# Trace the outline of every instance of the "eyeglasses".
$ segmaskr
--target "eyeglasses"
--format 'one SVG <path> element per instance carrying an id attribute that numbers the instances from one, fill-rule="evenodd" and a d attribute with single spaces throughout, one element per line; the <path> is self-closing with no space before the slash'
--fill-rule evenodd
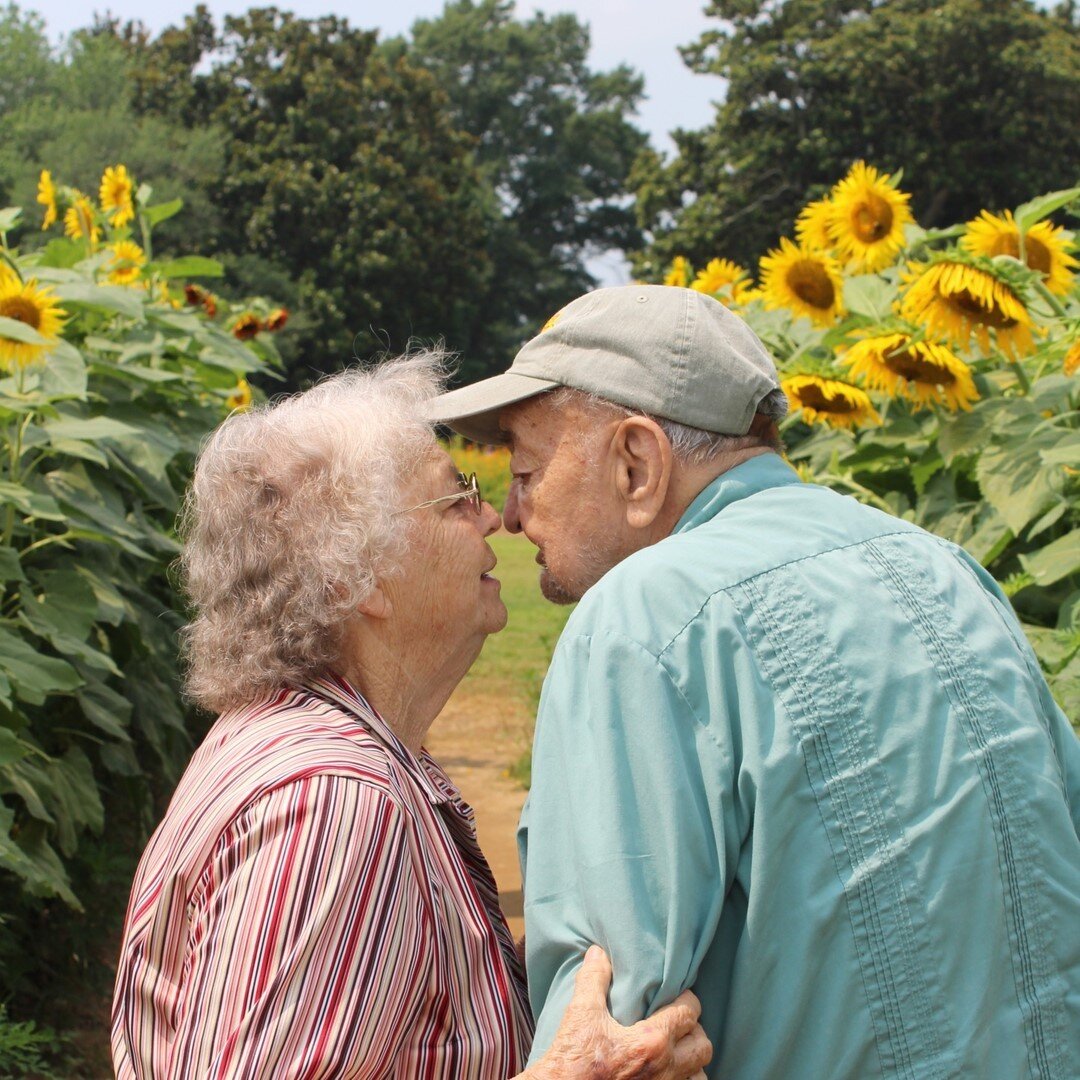
<path id="1" fill-rule="evenodd" d="M 469 500 L 474 512 L 478 515 L 482 513 L 483 498 L 480 491 L 477 476 L 475 472 L 467 476 L 463 473 L 459 472 L 456 479 L 463 489 L 457 492 L 426 501 L 403 510 L 398 511 L 392 516 L 397 516 L 411 512 L 415 510 L 447 502 L 465 499 Z"/>

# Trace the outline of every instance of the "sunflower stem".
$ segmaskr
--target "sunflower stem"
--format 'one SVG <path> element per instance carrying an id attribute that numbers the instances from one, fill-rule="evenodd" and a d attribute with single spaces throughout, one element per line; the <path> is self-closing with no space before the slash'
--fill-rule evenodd
<path id="1" fill-rule="evenodd" d="M 36 541 L 20 551 L 20 557 L 24 557 L 33 551 L 44 547 L 53 543 L 64 543 L 75 536 L 74 532 L 67 530 L 65 532 L 48 536 Z"/>
<path id="2" fill-rule="evenodd" d="M 144 215 L 140 212 L 139 220 L 144 252 L 148 263 L 152 261 L 152 244 L 151 231 L 148 223 Z"/>
<path id="3" fill-rule="evenodd" d="M 1036 281 L 1033 283 L 1037 292 L 1050 308 L 1052 312 L 1060 318 L 1066 318 L 1067 314 L 1066 310 L 1057 298 L 1053 295 L 1042 281 Z"/>
<path id="4" fill-rule="evenodd" d="M 0 251 L 0 259 L 9 266 L 16 276 L 20 284 L 24 283 L 24 279 L 19 267 L 10 253 L 5 243 Z"/>
<path id="5" fill-rule="evenodd" d="M 1023 365 L 1023 360 L 1015 360 L 1012 365 L 1015 374 L 1024 396 L 1030 396 L 1031 390 L 1031 382 Z"/>
<path id="6" fill-rule="evenodd" d="M 822 479 L 826 481 L 833 480 L 849 488 L 854 492 L 862 496 L 863 500 L 872 504 L 894 516 L 894 510 L 886 501 L 871 490 L 853 479 L 850 474 L 842 475 L 828 472 Z"/>

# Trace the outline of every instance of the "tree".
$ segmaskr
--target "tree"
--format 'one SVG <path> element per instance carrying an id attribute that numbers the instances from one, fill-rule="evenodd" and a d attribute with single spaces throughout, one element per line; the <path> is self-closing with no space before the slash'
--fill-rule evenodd
<path id="1" fill-rule="evenodd" d="M 136 106 L 147 114 L 163 115 L 194 131 L 209 125 L 225 131 L 223 168 L 210 195 L 222 222 L 216 250 L 228 267 L 233 291 L 261 292 L 270 289 L 295 312 L 290 324 L 292 380 L 299 383 L 361 357 L 405 349 L 412 339 L 445 338 L 457 348 L 469 348 L 468 330 L 490 271 L 485 235 L 491 215 L 486 192 L 472 157 L 472 138 L 458 129 L 436 80 L 403 57 L 392 60 L 376 51 L 376 33 L 358 30 L 339 18 L 300 19 L 271 7 L 225 19 L 220 32 L 202 5 L 182 24 L 150 40 L 129 27 L 117 32 L 138 59 L 132 73 Z"/>
<path id="2" fill-rule="evenodd" d="M 668 163 L 652 152 L 640 157 L 631 180 L 640 224 L 652 232 L 653 243 L 635 257 L 637 271 L 655 277 L 674 254 L 685 254 L 698 264 L 720 254 L 751 263 L 790 228 L 797 211 L 861 158 L 892 172 L 902 167 L 917 219 L 926 226 L 972 217 L 982 208 L 1010 208 L 1039 191 L 1070 186 L 1080 173 L 1080 129 L 1070 117 L 1080 116 L 1080 32 L 1073 3 L 1048 14 L 1023 0 L 711 0 L 706 13 L 723 23 L 681 51 L 690 68 L 726 77 L 728 91 L 709 129 L 673 133 L 679 153 Z"/>
<path id="3" fill-rule="evenodd" d="M 95 195 L 104 167 L 121 162 L 153 188 L 155 202 L 184 197 L 187 213 L 163 225 L 155 239 L 162 251 L 215 247 L 217 238 L 217 214 L 207 195 L 223 169 L 222 133 L 211 126 L 189 130 L 158 115 L 142 115 L 135 109 L 129 72 L 134 58 L 119 40 L 101 29 L 76 32 L 59 53 L 51 51 L 41 20 L 12 6 L 0 11 L 0 101 L 11 103 L 0 111 L 0 205 L 19 205 L 24 211 L 23 245 L 29 247 L 41 241 L 37 231 L 42 208 L 35 202 L 39 170 L 63 168 L 64 181 Z"/>
<path id="4" fill-rule="evenodd" d="M 625 192 L 626 176 L 647 138 L 627 121 L 643 95 L 642 78 L 623 65 L 605 73 L 588 68 L 589 32 L 573 15 L 535 15 L 527 21 L 515 20 L 513 0 L 452 0 L 439 18 L 414 23 L 409 41 L 389 41 L 384 51 L 430 71 L 449 98 L 456 123 L 476 139 L 476 157 L 498 213 L 486 240 L 493 271 L 476 310 L 477 321 L 471 330 L 475 373 L 502 368 L 516 347 L 564 303 L 596 284 L 585 267 L 588 254 L 614 248 L 625 250 L 641 242 Z"/>

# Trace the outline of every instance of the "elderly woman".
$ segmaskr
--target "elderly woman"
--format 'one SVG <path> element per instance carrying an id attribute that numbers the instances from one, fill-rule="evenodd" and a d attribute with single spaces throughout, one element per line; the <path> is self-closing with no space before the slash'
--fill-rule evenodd
<path id="1" fill-rule="evenodd" d="M 419 409 L 438 390 L 438 358 L 423 356 L 337 377 L 272 407 L 232 415 L 210 438 L 197 464 L 186 515 L 185 584 L 197 615 L 187 630 L 188 692 L 197 703 L 220 714 L 191 762 L 140 862 L 128 909 L 113 1008 L 112 1053 L 119 1078 L 290 1077 L 547 1078 L 698 1075 L 709 1054 L 691 994 L 632 1029 L 618 1026 L 605 1010 L 610 969 L 600 950 L 590 950 L 559 1037 L 548 1055 L 523 1073 L 532 1031 L 523 974 L 469 810 L 444 772 L 422 747 L 425 734 L 490 634 L 507 621 L 487 537 L 499 526 L 496 512 L 457 474 Z"/>

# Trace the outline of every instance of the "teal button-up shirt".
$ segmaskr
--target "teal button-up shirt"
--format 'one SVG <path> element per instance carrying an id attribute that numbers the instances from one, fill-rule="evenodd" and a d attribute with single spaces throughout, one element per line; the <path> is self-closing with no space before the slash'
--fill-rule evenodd
<path id="1" fill-rule="evenodd" d="M 1009 605 L 987 574 L 960 549 L 907 523 L 799 479 L 776 455 L 752 459 L 718 478 L 695 499 L 671 536 L 623 561 L 587 592 L 566 626 L 545 682 L 535 737 L 532 790 L 520 824 L 530 993 L 538 1024 L 533 1060 L 552 1042 L 585 947 L 599 942 L 613 958 L 613 1013 L 624 1024 L 642 1018 L 689 986 L 702 999 L 702 1024 L 715 1045 L 710 1078 L 1072 1078 L 1080 1076 L 1080 745 L 1051 696 Z"/>

